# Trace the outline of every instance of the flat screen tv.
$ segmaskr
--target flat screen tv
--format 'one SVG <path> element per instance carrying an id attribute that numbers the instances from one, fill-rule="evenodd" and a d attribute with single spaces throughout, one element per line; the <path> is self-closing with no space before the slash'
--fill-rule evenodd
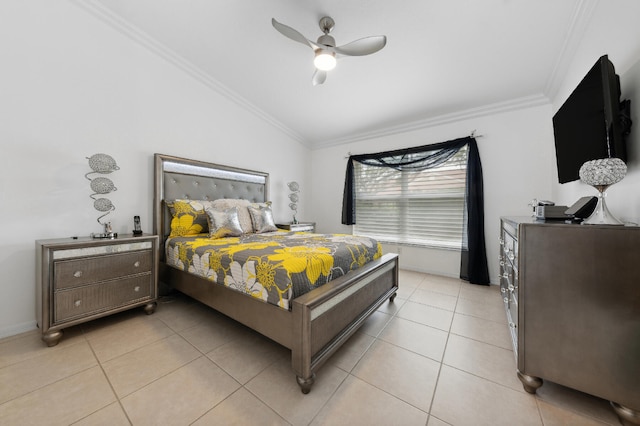
<path id="1" fill-rule="evenodd" d="M 630 129 L 630 100 L 620 102 L 620 84 L 613 65 L 605 54 L 594 65 L 553 117 L 553 123 L 557 166 L 559 182 L 564 183 L 579 179 L 579 170 L 583 163 L 590 160 L 613 157 L 627 161 L 625 138 Z"/>

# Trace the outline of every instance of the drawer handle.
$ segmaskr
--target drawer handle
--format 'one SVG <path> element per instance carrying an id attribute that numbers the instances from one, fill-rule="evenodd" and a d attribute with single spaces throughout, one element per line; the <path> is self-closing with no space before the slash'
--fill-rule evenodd
<path id="1" fill-rule="evenodd" d="M 508 299 L 509 298 L 505 297 L 504 296 L 503 301 L 506 305 L 508 303 Z"/>
<path id="2" fill-rule="evenodd" d="M 140 261 L 136 261 L 134 264 L 134 268 L 135 266 L 136 268 L 140 266 Z"/>
<path id="3" fill-rule="evenodd" d="M 134 289 L 135 292 L 139 292 L 140 290 L 140 286 L 135 286 Z"/>
<path id="4" fill-rule="evenodd" d="M 514 328 L 516 328 L 517 327 L 515 323 L 511 322 L 509 323 L 509 327 Z"/>
<path id="5" fill-rule="evenodd" d="M 516 288 L 512 285 L 509 285 L 508 288 L 510 292 L 513 292 L 515 289 Z"/>
<path id="6" fill-rule="evenodd" d="M 83 274 L 84 273 L 80 270 L 73 272 L 73 276 L 76 278 L 80 278 Z"/>
<path id="7" fill-rule="evenodd" d="M 75 307 L 79 307 L 81 304 L 81 300 L 76 300 L 74 303 Z"/>
<path id="8" fill-rule="evenodd" d="M 506 289 L 504 288 L 499 289 L 502 291 L 500 292 L 504 294 L 505 292 L 506 294 Z"/>

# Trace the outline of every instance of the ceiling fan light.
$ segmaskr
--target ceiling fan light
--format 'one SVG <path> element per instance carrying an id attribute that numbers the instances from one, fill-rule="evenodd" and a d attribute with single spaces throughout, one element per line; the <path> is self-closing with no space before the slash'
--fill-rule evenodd
<path id="1" fill-rule="evenodd" d="M 316 68 L 322 71 L 328 71 L 334 69 L 336 65 L 336 60 L 335 53 L 327 50 L 321 49 L 317 49 L 314 60 L 314 64 Z"/>

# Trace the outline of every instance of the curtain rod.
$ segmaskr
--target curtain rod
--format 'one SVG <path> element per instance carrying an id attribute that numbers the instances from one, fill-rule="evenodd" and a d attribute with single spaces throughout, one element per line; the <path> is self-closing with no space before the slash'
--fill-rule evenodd
<path id="1" fill-rule="evenodd" d="M 475 129 L 471 131 L 468 137 L 475 138 L 480 138 L 485 136 L 483 135 L 476 135 L 476 129 Z M 347 159 L 351 157 L 349 156 L 352 156 L 352 153 L 350 152 L 348 152 L 346 157 L 343 158 Z"/>

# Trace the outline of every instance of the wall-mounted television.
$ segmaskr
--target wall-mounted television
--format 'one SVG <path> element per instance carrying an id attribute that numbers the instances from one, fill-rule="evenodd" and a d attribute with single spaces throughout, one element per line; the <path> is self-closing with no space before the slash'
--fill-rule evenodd
<path id="1" fill-rule="evenodd" d="M 630 129 L 630 100 L 620 101 L 620 82 L 613 65 L 606 54 L 598 60 L 556 113 L 553 118 L 556 158 L 559 183 L 565 183 L 579 179 L 579 170 L 583 163 L 590 160 L 613 157 L 627 161 L 625 138 Z"/>

